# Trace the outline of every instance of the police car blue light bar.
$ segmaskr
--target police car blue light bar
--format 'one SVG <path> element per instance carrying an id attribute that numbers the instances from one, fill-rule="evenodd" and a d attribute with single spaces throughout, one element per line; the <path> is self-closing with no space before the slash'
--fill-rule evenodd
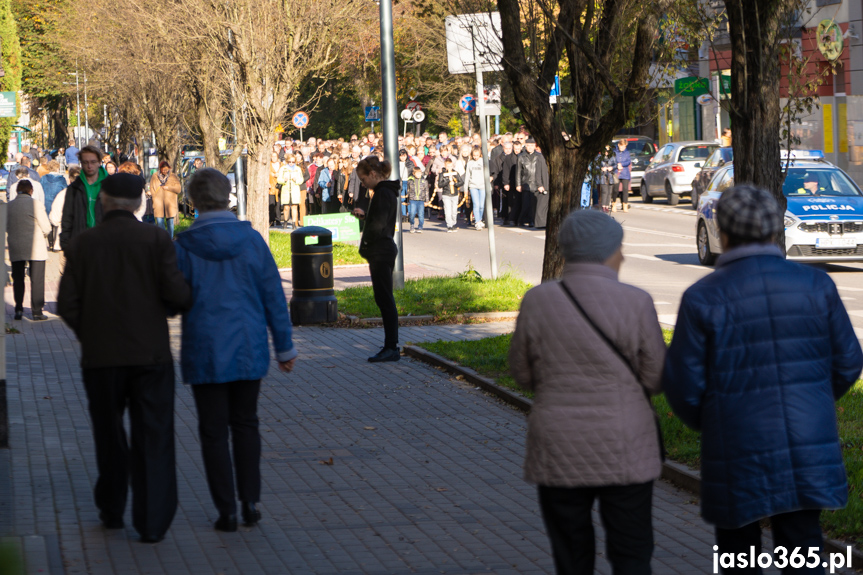
<path id="1" fill-rule="evenodd" d="M 823 160 L 825 156 L 822 150 L 791 150 L 790 152 L 787 150 L 780 150 L 780 156 L 782 160 L 793 159 Z"/>

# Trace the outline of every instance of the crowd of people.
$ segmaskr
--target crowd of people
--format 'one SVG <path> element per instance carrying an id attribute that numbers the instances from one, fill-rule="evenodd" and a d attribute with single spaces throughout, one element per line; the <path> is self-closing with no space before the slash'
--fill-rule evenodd
<path id="1" fill-rule="evenodd" d="M 485 227 L 486 187 L 484 165 L 479 134 L 452 138 L 442 132 L 435 138 L 426 133 L 421 136 L 410 134 L 398 137 L 399 161 L 397 175 L 401 185 L 401 217 L 411 233 L 422 233 L 426 218 L 437 212 L 437 220 L 445 220 L 447 232 L 454 232 L 464 225 L 479 231 Z M 270 223 L 284 228 L 302 226 L 306 215 L 352 212 L 366 190 L 355 173 L 361 159 L 374 155 L 384 158 L 382 138 L 374 134 L 333 140 L 310 138 L 305 142 L 282 138 L 274 144 L 269 165 Z M 548 208 L 548 166 L 535 141 L 524 130 L 489 138 L 489 176 L 494 216 L 503 218 L 506 226 L 545 228 Z"/>

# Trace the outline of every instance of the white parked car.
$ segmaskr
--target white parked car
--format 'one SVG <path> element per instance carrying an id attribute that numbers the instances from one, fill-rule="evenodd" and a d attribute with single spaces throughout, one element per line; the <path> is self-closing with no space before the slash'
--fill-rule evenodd
<path id="1" fill-rule="evenodd" d="M 715 142 L 695 141 L 685 141 L 666 144 L 656 154 L 644 173 L 640 186 L 640 192 L 644 203 L 651 203 L 655 197 L 665 197 L 670 205 L 677 205 L 681 196 L 690 196 L 692 188 L 692 182 L 706 160 L 720 146 Z"/>
<path id="2" fill-rule="evenodd" d="M 853 180 L 839 168 L 823 160 L 823 152 L 813 151 L 793 151 L 783 187 L 783 193 L 788 201 L 785 215 L 785 243 L 787 259 L 804 262 L 863 262 L 863 193 Z M 717 171 L 699 200 L 697 208 L 696 241 L 699 260 L 703 265 L 712 265 L 722 250 L 715 215 L 715 206 L 722 192 L 734 185 L 733 165 L 726 165 Z"/>

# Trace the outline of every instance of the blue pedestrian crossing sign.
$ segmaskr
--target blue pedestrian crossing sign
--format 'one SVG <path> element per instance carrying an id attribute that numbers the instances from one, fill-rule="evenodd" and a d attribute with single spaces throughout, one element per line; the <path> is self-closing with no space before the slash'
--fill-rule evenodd
<path id="1" fill-rule="evenodd" d="M 475 110 L 477 103 L 475 96 L 471 94 L 466 94 L 461 98 L 459 102 L 459 106 L 462 111 L 467 114 L 472 112 Z"/>
<path id="2" fill-rule="evenodd" d="M 380 107 L 378 106 L 369 106 L 365 108 L 365 122 L 381 122 Z"/>
<path id="3" fill-rule="evenodd" d="M 301 129 L 305 128 L 309 122 L 309 115 L 302 111 L 298 111 L 293 115 L 292 120 L 294 127 Z"/>

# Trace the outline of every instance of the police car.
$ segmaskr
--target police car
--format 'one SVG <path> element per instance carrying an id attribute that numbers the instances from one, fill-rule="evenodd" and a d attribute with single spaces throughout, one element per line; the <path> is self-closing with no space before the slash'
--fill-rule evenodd
<path id="1" fill-rule="evenodd" d="M 790 160 L 785 152 L 782 157 L 789 165 L 782 191 L 788 201 L 785 216 L 785 236 L 787 259 L 804 262 L 846 262 L 863 261 L 863 192 L 844 171 L 824 160 L 823 152 L 815 150 L 790 152 Z M 715 215 L 715 206 L 722 192 L 734 185 L 733 165 L 728 165 L 716 171 L 706 190 L 699 198 L 697 208 L 696 241 L 699 260 L 703 265 L 712 265 L 722 250 Z"/>

